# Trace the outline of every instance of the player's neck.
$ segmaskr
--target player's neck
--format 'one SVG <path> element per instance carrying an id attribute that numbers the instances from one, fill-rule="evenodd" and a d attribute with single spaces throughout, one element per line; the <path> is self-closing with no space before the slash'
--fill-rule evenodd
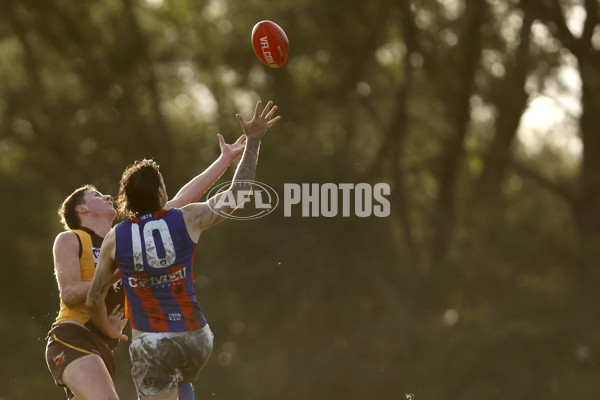
<path id="1" fill-rule="evenodd" d="M 114 218 L 100 218 L 97 217 L 93 218 L 89 218 L 82 222 L 82 226 L 92 230 L 98 235 L 104 238 L 111 229 Z"/>

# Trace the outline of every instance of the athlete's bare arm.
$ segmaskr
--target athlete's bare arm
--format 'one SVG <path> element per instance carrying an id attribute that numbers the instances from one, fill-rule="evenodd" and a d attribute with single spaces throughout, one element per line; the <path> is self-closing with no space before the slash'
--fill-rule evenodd
<path id="1" fill-rule="evenodd" d="M 247 121 L 239 114 L 235 115 L 239 121 L 247 138 L 246 144 L 242 158 L 235 173 L 231 187 L 226 191 L 214 196 L 204 203 L 194 203 L 182 208 L 183 214 L 188 231 L 192 240 L 197 241 L 201 232 L 223 220 L 225 214 L 231 214 L 236 209 L 228 202 L 219 202 L 220 196 L 230 196 L 234 199 L 238 199 L 237 193 L 241 190 L 250 190 L 252 181 L 255 174 L 261 140 L 269 127 L 279 120 L 280 116 L 273 117 L 277 109 L 270 100 L 261 113 L 262 102 L 258 100 L 252 121 Z"/>
<path id="2" fill-rule="evenodd" d="M 237 141 L 231 144 L 227 144 L 221 134 L 217 134 L 221 151 L 219 158 L 214 162 L 203 172 L 195 177 L 180 189 L 174 198 L 168 201 L 163 208 L 165 209 L 176 208 L 180 208 L 186 205 L 199 200 L 206 190 L 211 187 L 214 182 L 225 172 L 233 160 L 239 156 L 243 151 L 246 138 L 243 134 Z"/>
<path id="3" fill-rule="evenodd" d="M 79 251 L 79 241 L 76 234 L 70 231 L 66 231 L 61 233 L 56 237 L 53 248 L 55 271 L 62 300 L 67 307 L 71 308 L 81 304 L 85 303 L 87 293 L 90 287 L 90 281 L 81 281 L 81 271 Z"/>
<path id="4" fill-rule="evenodd" d="M 105 335 L 115 339 L 128 340 L 127 336 L 122 334 L 120 330 L 107 315 L 105 300 L 106 295 L 113 282 L 113 277 L 117 266 L 114 260 L 116 244 L 114 227 L 104 239 L 95 273 L 87 297 L 86 305 L 91 318 L 96 327 L 102 331 Z M 115 313 L 113 309 L 111 315 Z"/>

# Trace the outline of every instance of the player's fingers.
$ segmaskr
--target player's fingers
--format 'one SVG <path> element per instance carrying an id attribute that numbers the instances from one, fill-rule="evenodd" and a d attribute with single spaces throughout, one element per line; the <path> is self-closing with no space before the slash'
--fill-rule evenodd
<path id="1" fill-rule="evenodd" d="M 273 101 L 269 101 L 263 110 L 261 114 L 261 117 L 264 117 L 265 115 L 265 113 L 267 113 L 271 107 L 273 103 Z"/>
<path id="2" fill-rule="evenodd" d="M 113 309 L 110 314 L 113 315 L 115 315 L 120 307 L 120 304 L 117 304 Z"/>
<path id="3" fill-rule="evenodd" d="M 267 122 L 267 127 L 269 127 L 281 119 L 281 116 L 278 116 L 272 119 Z"/>
<path id="4" fill-rule="evenodd" d="M 259 114 L 259 112 L 262 105 L 262 101 L 260 100 L 258 100 L 256 105 L 255 110 L 254 116 L 260 115 Z"/>
<path id="5" fill-rule="evenodd" d="M 245 142 L 246 140 L 246 135 L 243 135 L 239 137 L 238 140 L 235 141 L 235 144 L 241 144 Z"/>
<path id="6" fill-rule="evenodd" d="M 266 119 L 270 119 L 274 113 L 275 113 L 278 108 L 277 105 L 274 105 L 268 113 L 267 113 L 265 117 Z"/>
<path id="7" fill-rule="evenodd" d="M 243 128 L 247 123 L 241 114 L 236 114 L 236 118 L 238 119 L 242 126 Z"/>
<path id="8" fill-rule="evenodd" d="M 220 146 L 222 146 L 226 144 L 224 137 L 219 133 L 217 135 L 219 142 Z"/>

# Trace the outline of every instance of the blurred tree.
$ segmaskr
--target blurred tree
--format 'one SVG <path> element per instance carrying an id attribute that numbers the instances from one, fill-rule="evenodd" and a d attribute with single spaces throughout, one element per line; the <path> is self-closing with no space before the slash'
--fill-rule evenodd
<path id="1" fill-rule="evenodd" d="M 598 129 L 600 122 L 600 49 L 591 42 L 596 35 L 600 21 L 600 7 L 597 1 L 591 0 L 585 0 L 585 19 L 581 36 L 577 38 L 568 27 L 564 13 L 558 0 L 554 0 L 541 5 L 542 18 L 549 23 L 553 32 L 561 42 L 577 59 L 579 72 L 582 80 L 582 114 L 580 120 L 580 126 L 583 145 L 583 154 L 581 170 L 577 183 L 574 205 L 574 215 L 581 242 L 581 253 L 583 264 L 589 275 L 598 278 L 598 270 L 597 266 L 600 261 L 600 180 L 600 138 Z"/>

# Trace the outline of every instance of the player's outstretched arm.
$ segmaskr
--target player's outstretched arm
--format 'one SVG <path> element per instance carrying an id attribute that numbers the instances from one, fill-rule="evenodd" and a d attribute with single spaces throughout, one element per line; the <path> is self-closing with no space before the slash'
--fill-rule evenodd
<path id="1" fill-rule="evenodd" d="M 112 286 L 114 273 L 117 268 L 114 258 L 116 245 L 114 227 L 107 235 L 104 240 L 102 245 L 98 262 L 91 286 L 87 296 L 86 305 L 91 318 L 95 326 L 107 336 L 115 339 L 128 340 L 127 336 L 122 334 L 119 326 L 123 327 L 114 316 L 119 310 L 111 310 L 111 316 L 107 315 L 107 311 L 105 303 L 105 298 L 110 287 Z"/>
<path id="2" fill-rule="evenodd" d="M 246 137 L 243 135 L 235 142 L 231 144 L 227 144 L 221 134 L 217 134 L 221 151 L 221 155 L 204 171 L 192 179 L 179 190 L 175 197 L 167 202 L 164 207 L 165 209 L 176 208 L 180 208 L 186 205 L 199 200 L 202 196 L 222 174 L 226 171 L 229 166 L 244 150 Z"/>
<path id="3" fill-rule="evenodd" d="M 252 185 L 250 181 L 254 179 L 261 140 L 269 127 L 280 120 L 281 116 L 274 116 L 277 106 L 270 100 L 262 110 L 262 103 L 259 99 L 256 106 L 254 115 L 251 121 L 246 121 L 240 114 L 236 115 L 247 138 L 243 156 L 237 168 L 231 185 L 228 190 L 210 198 L 207 202 L 190 204 L 183 209 L 187 227 L 192 238 L 196 240 L 201 231 L 223 220 L 227 214 L 231 214 L 239 204 L 235 207 L 229 202 L 218 201 L 223 197 L 238 199 L 238 192 L 242 190 L 249 191 Z"/>

